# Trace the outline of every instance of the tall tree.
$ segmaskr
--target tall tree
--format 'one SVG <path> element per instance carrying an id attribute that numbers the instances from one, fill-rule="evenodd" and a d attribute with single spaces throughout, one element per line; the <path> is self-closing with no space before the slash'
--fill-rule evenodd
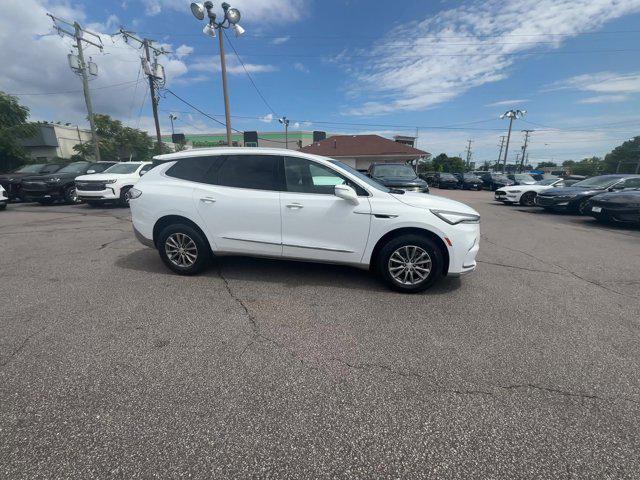
<path id="1" fill-rule="evenodd" d="M 606 155 L 604 159 L 604 168 L 606 172 L 613 173 L 635 173 L 640 161 L 640 136 L 637 136 L 632 139 L 625 141 L 619 146 L 613 149 L 613 151 Z"/>
<path id="2" fill-rule="evenodd" d="M 29 109 L 19 103 L 17 98 L 0 91 L 0 171 L 8 171 L 25 162 L 27 158 L 27 154 L 20 144 L 19 140 L 34 135 L 36 131 L 35 127 L 27 122 L 29 115 Z"/>
<path id="3" fill-rule="evenodd" d="M 458 157 L 448 157 L 445 153 L 441 153 L 441 154 L 434 158 L 432 162 L 434 170 L 441 172 L 462 172 L 466 171 L 466 163 L 462 158 Z"/>
<path id="4" fill-rule="evenodd" d="M 537 164 L 536 168 L 542 168 L 549 167 L 553 168 L 559 166 L 554 162 L 544 161 L 546 162 L 541 162 Z"/>

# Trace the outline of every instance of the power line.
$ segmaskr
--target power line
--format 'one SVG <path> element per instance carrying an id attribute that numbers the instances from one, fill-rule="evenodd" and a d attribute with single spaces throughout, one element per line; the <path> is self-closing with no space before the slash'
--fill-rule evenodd
<path id="1" fill-rule="evenodd" d="M 65 94 L 80 93 L 84 91 L 81 88 L 76 90 L 72 90 L 52 92 L 40 92 L 18 93 L 8 93 L 8 95 L 19 96 L 32 96 L 55 95 Z M 114 84 L 97 87 L 93 87 L 92 90 L 106 89 L 126 85 L 137 83 L 137 81 L 128 81 Z"/>

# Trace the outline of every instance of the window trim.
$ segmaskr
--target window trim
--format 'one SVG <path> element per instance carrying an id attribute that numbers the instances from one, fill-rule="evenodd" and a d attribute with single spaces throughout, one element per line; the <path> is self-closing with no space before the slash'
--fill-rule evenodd
<path id="1" fill-rule="evenodd" d="M 308 158 L 294 155 L 284 155 L 282 158 L 282 174 L 281 181 L 283 188 L 283 192 L 290 194 L 311 195 L 331 195 L 335 196 L 335 194 L 328 193 L 306 192 L 297 192 L 289 191 L 287 187 L 285 171 L 285 164 L 286 158 L 293 158 L 307 161 L 314 164 L 324 167 L 334 172 L 338 176 L 350 182 L 354 183 L 367 193 L 367 195 L 358 195 L 359 198 L 368 198 L 372 196 L 371 192 L 361 184 L 344 173 L 332 167 Z"/>

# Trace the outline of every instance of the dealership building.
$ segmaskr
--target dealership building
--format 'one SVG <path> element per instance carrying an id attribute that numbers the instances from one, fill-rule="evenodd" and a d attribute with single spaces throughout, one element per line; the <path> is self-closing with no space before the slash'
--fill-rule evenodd
<path id="1" fill-rule="evenodd" d="M 39 123 L 34 125 L 36 128 L 36 132 L 33 136 L 26 138 L 20 140 L 21 145 L 28 154 L 32 161 L 43 162 L 47 162 L 57 157 L 62 158 L 69 158 L 76 153 L 72 147 L 92 140 L 91 130 L 81 128 L 70 124 Z"/>
<path id="2" fill-rule="evenodd" d="M 296 150 L 313 143 L 315 138 L 316 141 L 326 138 L 325 132 L 303 131 L 289 131 L 286 136 L 284 131 L 266 132 L 247 131 L 247 132 L 232 133 L 232 142 L 234 146 L 284 148 Z M 227 137 L 225 132 L 221 133 L 184 134 L 184 143 L 193 148 L 214 147 L 227 146 Z M 164 136 L 163 141 L 168 142 L 172 142 L 172 136 Z"/>

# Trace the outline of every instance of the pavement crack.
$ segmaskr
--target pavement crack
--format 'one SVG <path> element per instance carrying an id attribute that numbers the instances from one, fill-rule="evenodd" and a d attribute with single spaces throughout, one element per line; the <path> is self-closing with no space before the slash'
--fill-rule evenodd
<path id="1" fill-rule="evenodd" d="M 26 346 L 31 339 L 45 330 L 45 326 L 28 335 L 7 357 L 7 358 L 0 363 L 0 367 L 3 367 L 10 363 Z"/>
<path id="2" fill-rule="evenodd" d="M 519 266 L 500 263 L 490 262 L 489 261 L 477 260 L 478 263 L 481 263 L 496 266 L 521 270 L 526 271 L 551 274 L 557 275 L 561 275 L 561 272 L 556 272 L 549 270 L 543 270 L 524 267 Z"/>
<path id="3" fill-rule="evenodd" d="M 622 400 L 637 404 L 640 404 L 640 402 L 627 397 L 611 398 L 605 397 L 601 397 L 597 395 L 579 392 L 573 392 L 552 387 L 549 387 L 528 383 L 523 384 L 501 385 L 493 385 L 494 387 L 506 390 L 512 390 L 529 389 L 538 390 L 558 395 L 569 397 L 592 400 L 596 401 L 611 402 L 615 400 Z"/>

